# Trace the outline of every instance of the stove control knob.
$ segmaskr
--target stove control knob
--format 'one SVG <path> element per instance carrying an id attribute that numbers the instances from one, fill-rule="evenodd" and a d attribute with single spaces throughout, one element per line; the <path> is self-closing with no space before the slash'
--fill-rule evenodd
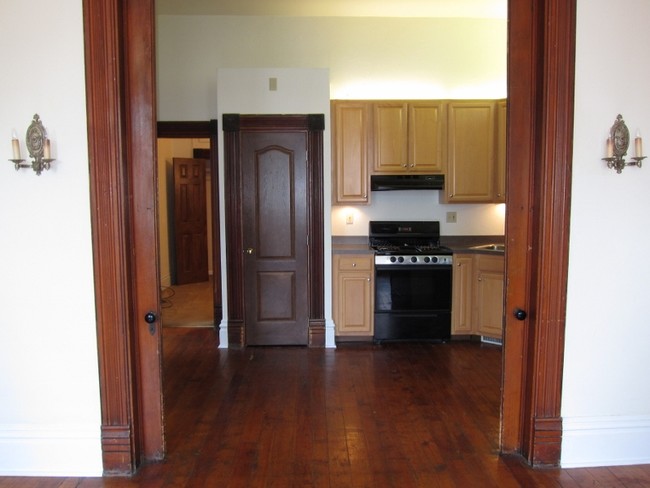
<path id="1" fill-rule="evenodd" d="M 435 256 L 431 258 L 431 262 L 433 263 L 437 263 L 438 261 L 438 257 Z"/>
<path id="2" fill-rule="evenodd" d="M 395 256 L 391 256 L 390 258 L 390 262 L 393 263 L 395 263 L 397 259 L 396 258 Z"/>
<path id="3" fill-rule="evenodd" d="M 429 263 L 431 260 L 431 258 L 427 256 L 425 258 L 424 256 L 424 261 L 425 263 Z"/>
<path id="4" fill-rule="evenodd" d="M 404 261 L 404 257 L 400 256 L 397 259 L 397 260 L 399 263 L 403 263 Z"/>
<path id="5" fill-rule="evenodd" d="M 419 260 L 418 259 L 416 256 L 412 256 L 410 259 L 410 261 L 413 263 L 415 263 Z"/>

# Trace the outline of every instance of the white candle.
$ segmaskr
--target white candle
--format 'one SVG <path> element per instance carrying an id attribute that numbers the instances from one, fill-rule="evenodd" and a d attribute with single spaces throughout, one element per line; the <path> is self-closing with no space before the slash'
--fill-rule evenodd
<path id="1" fill-rule="evenodd" d="M 12 145 L 13 159 L 17 160 L 20 159 L 20 145 L 19 141 L 15 132 L 12 135 Z"/>
<path id="2" fill-rule="evenodd" d="M 611 137 L 608 137 L 607 140 L 607 146 L 606 151 L 608 159 L 609 158 L 613 157 L 613 141 Z"/>
<path id="3" fill-rule="evenodd" d="M 636 157 L 641 157 L 643 156 L 642 149 L 642 139 L 639 131 L 638 130 L 636 135 L 635 142 L 635 149 Z"/>
<path id="4" fill-rule="evenodd" d="M 43 158 L 45 159 L 49 159 L 51 158 L 50 141 L 49 139 L 45 139 L 44 144 Z"/>

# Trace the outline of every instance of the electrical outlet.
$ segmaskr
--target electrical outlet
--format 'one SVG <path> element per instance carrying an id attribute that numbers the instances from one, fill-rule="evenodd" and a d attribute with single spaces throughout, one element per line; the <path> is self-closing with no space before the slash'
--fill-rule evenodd
<path id="1" fill-rule="evenodd" d="M 354 222 L 354 218 L 352 214 L 348 214 L 346 217 L 346 224 L 348 225 L 352 225 Z"/>
<path id="2" fill-rule="evenodd" d="M 446 215 L 446 223 L 457 223 L 457 212 L 453 211 L 454 212 L 447 212 Z"/>

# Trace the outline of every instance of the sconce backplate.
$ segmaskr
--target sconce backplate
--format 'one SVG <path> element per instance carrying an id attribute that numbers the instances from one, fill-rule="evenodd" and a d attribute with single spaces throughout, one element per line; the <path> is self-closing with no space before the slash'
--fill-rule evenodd
<path id="1" fill-rule="evenodd" d="M 630 139 L 628 127 L 626 125 L 620 114 L 617 117 L 615 122 L 611 129 L 611 136 L 613 143 L 613 150 L 614 156 L 622 157 L 627 154 Z"/>
<path id="2" fill-rule="evenodd" d="M 46 134 L 45 129 L 41 122 L 38 114 L 35 114 L 32 122 L 28 128 L 26 134 L 26 143 L 30 156 L 35 159 L 42 158 L 44 151 L 44 142 L 46 138 Z"/>

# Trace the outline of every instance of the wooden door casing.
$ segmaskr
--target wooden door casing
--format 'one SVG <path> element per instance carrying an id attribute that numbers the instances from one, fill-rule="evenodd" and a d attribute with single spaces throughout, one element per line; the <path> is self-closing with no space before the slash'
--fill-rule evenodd
<path id="1" fill-rule="evenodd" d="M 179 285 L 207 281 L 209 277 L 207 239 L 206 182 L 205 160 L 188 158 L 173 158 L 174 190 L 174 207 L 173 214 L 174 242 L 175 284 Z"/>
<path id="2" fill-rule="evenodd" d="M 509 0 L 508 25 L 508 156 L 507 271 L 501 452 L 521 454 L 537 465 L 558 463 L 561 430 L 560 403 L 565 303 L 562 294 L 567 281 L 566 254 L 568 243 L 572 122 L 576 0 L 550 0 L 544 3 L 527 0 Z M 138 435 L 143 414 L 135 402 L 141 394 L 133 365 L 136 353 L 133 338 L 131 251 L 128 182 L 134 175 L 125 174 L 124 146 L 149 137 L 145 131 L 139 139 L 125 138 L 125 103 L 129 104 L 132 123 L 148 123 L 156 93 L 150 82 L 153 75 L 153 0 L 140 0 L 137 4 L 124 0 L 83 1 L 91 197 L 101 404 L 102 453 L 105 473 L 131 474 L 139 462 L 143 444 Z M 322 251 L 310 246 L 312 267 L 310 279 L 310 343 L 324 342 L 322 279 Z M 515 323 L 510 313 L 514 306 L 527 307 L 530 300 L 552 287 L 562 299 L 550 294 L 543 307 L 529 308 L 528 324 Z M 314 192 L 310 206 L 310 215 L 316 217 L 323 212 L 323 203 Z M 533 223 L 529 214 L 534 202 L 541 202 L 543 216 Z M 310 242 L 322 244 L 323 226 L 311 228 Z M 310 145 L 323 146 L 321 133 L 310 134 Z M 533 186 L 533 169 L 537 166 L 544 181 Z M 544 248 L 543 259 L 532 259 L 533 242 L 537 249 Z M 547 439 L 546 449 L 535 449 L 534 438 Z M 125 19 L 139 26 L 138 31 L 123 29 Z M 542 358 L 530 357 L 531 350 L 551 352 Z M 322 166 L 319 180 L 316 169 L 316 189 L 322 189 Z M 239 278 L 228 269 L 229 284 Z M 131 63 L 126 62 L 125 46 L 131 51 Z M 127 63 L 132 76 L 123 78 Z M 539 322 L 543 327 L 531 334 Z M 151 421 L 163 424 L 156 415 Z"/>
<path id="3" fill-rule="evenodd" d="M 526 0 L 509 0 L 508 44 L 507 190 L 506 235 L 507 239 L 503 384 L 503 397 L 501 413 L 501 452 L 522 454 L 532 465 L 554 465 L 559 464 L 562 438 L 561 400 L 568 263 L 574 97 L 576 0 L 549 0 L 545 2 Z M 527 311 L 527 320 L 519 321 L 512 314 L 516 307 Z"/>
<path id="4" fill-rule="evenodd" d="M 308 273 L 307 244 L 308 233 L 307 210 L 307 131 L 300 132 L 256 131 L 242 133 L 240 146 L 242 187 L 242 226 L 243 238 L 245 340 L 247 345 L 308 345 Z"/>
<path id="5" fill-rule="evenodd" d="M 131 474 L 140 462 L 162 460 L 165 450 L 164 437 L 161 362 L 162 346 L 159 320 L 150 326 L 143 319 L 149 311 L 160 317 L 156 208 L 155 126 L 154 1 L 105 0 L 100 2 L 83 0 L 91 209 L 97 317 L 97 327 L 101 405 L 101 439 L 104 474 Z"/>
<path id="6" fill-rule="evenodd" d="M 307 182 L 306 191 L 308 235 L 307 239 L 308 345 L 314 347 L 323 347 L 325 343 L 324 297 L 323 214 L 323 162 L 322 158 L 324 121 L 323 115 L 253 115 L 223 114 L 225 180 L 227 261 L 228 285 L 228 327 L 229 347 L 245 347 L 246 342 L 244 271 L 245 248 L 243 226 L 244 184 L 240 155 L 243 132 L 292 132 L 305 133 L 307 138 Z"/>

